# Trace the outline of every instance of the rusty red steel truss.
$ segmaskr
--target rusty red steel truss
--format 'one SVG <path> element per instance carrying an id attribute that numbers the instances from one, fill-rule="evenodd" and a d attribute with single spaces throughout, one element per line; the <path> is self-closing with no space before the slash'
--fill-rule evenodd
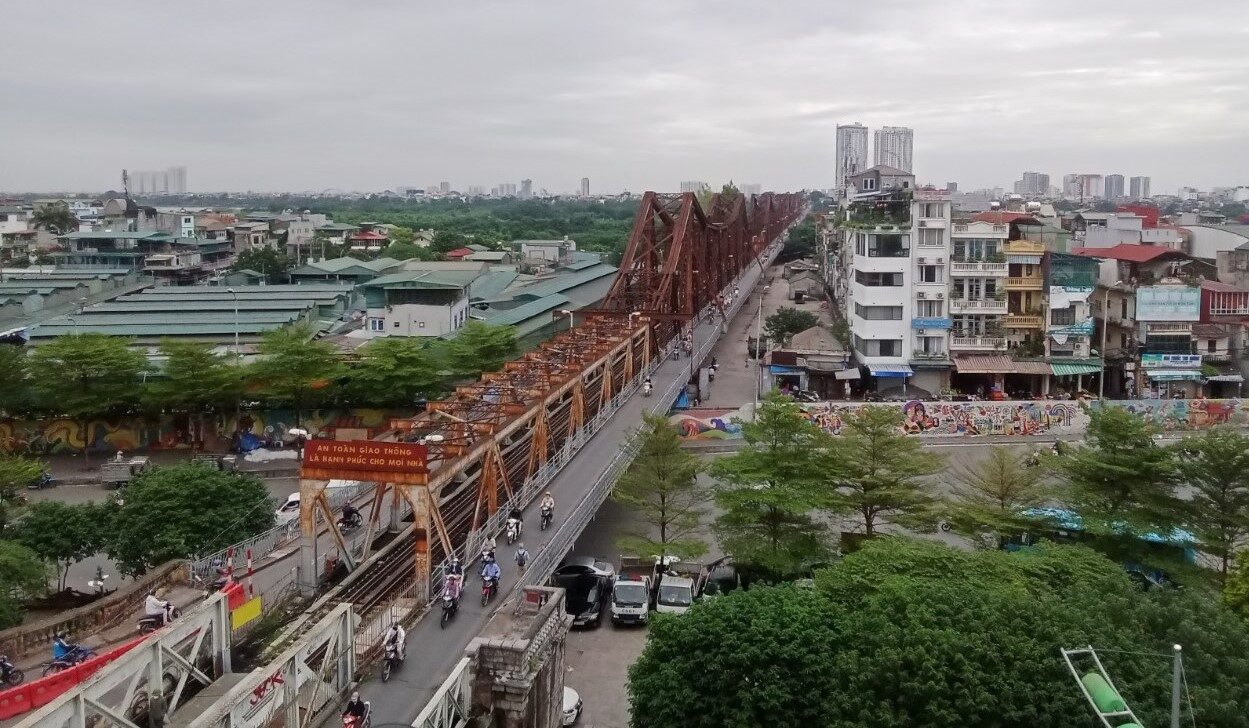
<path id="1" fill-rule="evenodd" d="M 763 193 L 748 201 L 741 195 L 715 195 L 705 213 L 694 195 L 664 196 L 648 191 L 643 197 L 618 276 L 599 309 L 585 312 L 582 322 L 505 365 L 501 371 L 484 373 L 477 382 L 459 386 L 449 398 L 429 403 L 427 410 L 413 417 L 393 421 L 382 439 L 424 443 L 428 449 L 427 473 L 413 475 L 407 483 L 378 483 L 369 513 L 367 544 L 382 521 L 388 493 L 392 508 L 398 510 L 402 499 L 411 503 L 414 525 L 412 556 L 418 596 L 428 596 L 432 568 L 455 552 L 468 561 L 466 550 L 493 515 L 522 495 L 532 497 L 533 476 L 588 423 L 650 368 L 655 352 L 686 322 L 714 300 L 746 266 L 755 265 L 764 248 L 791 224 L 804 206 L 800 195 Z M 324 481 L 302 481 L 301 522 L 306 536 L 315 530 L 315 509 L 329 514 Z M 327 519 L 341 550 L 346 548 L 333 519 Z"/>

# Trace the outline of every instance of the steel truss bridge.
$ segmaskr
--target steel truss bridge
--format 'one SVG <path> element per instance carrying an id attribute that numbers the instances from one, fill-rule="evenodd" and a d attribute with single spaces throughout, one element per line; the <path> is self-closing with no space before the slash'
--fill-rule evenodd
<path id="1" fill-rule="evenodd" d="M 258 727 L 282 714 L 288 726 L 308 725 L 330 699 L 345 690 L 358 662 L 381 635 L 375 623 L 394 616 L 382 609 L 403 600 L 419 613 L 440 588 L 443 568 L 452 553 L 468 563 L 487 534 L 498 533 L 509 510 L 528 504 L 618 411 L 684 332 L 693 332 L 705 314 L 726 315 L 723 295 L 740 281 L 747 291 L 761 273 L 774 244 L 805 210 L 801 194 L 714 195 L 705 210 L 694 194 L 666 195 L 648 192 L 642 198 L 616 280 L 598 309 L 580 312 L 581 322 L 494 372 L 487 373 L 412 418 L 393 420 L 381 440 L 425 443 L 428 453 L 426 472 L 412 474 L 402 483 L 377 483 L 367 517 L 363 552 L 352 552 L 337 525 L 324 480 L 301 479 L 301 582 L 316 589 L 327 555 L 317 553 L 317 532 L 326 520 L 349 574 L 288 626 L 287 632 L 270 648 L 270 662 L 196 711 L 193 726 Z M 139 649 L 19 724 L 76 728 L 100 725 L 131 726 L 135 692 L 172 699 L 168 713 L 178 706 L 187 680 L 207 686 L 229 670 L 229 621 L 220 594 L 161 634 L 157 648 Z M 594 473 L 570 514 L 525 574 L 526 583 L 543 579 L 572 544 L 632 455 L 625 446 L 587 467 Z M 454 724 L 447 709 L 463 695 L 461 652 L 454 648 L 440 674 L 451 674 L 422 717 L 422 725 Z M 685 384 L 692 369 L 678 369 L 673 362 L 664 371 L 672 380 L 647 411 L 665 410 Z M 204 652 L 198 670 L 191 656 L 178 660 L 165 648 L 169 641 Z M 708 340 L 694 346 L 696 362 L 707 356 L 719 333 L 719 323 Z M 395 536 L 373 554 L 374 535 Z M 744 304 L 744 296 L 733 302 L 733 312 Z"/>

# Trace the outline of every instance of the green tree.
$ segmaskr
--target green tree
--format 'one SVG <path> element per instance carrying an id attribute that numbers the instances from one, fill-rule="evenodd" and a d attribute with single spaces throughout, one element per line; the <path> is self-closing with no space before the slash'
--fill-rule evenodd
<path id="1" fill-rule="evenodd" d="M 252 270 L 265 275 L 269 283 L 277 284 L 285 281 L 287 273 L 292 266 L 292 261 L 288 255 L 273 248 L 265 247 L 247 250 L 239 254 L 230 268 L 235 271 Z"/>
<path id="2" fill-rule="evenodd" d="M 259 346 L 260 357 L 252 364 L 248 373 L 251 385 L 261 396 L 275 403 L 291 406 L 295 412 L 296 425 L 300 424 L 303 410 L 329 389 L 345 371 L 338 352 L 332 344 L 314 339 L 312 330 L 306 326 L 288 326 L 265 333 Z"/>
<path id="3" fill-rule="evenodd" d="M 213 353 L 211 345 L 173 340 L 161 341 L 159 349 L 165 361 L 159 377 L 149 381 L 146 396 L 152 406 L 173 411 L 181 411 L 196 414 L 200 421 L 200 431 L 203 432 L 203 419 L 206 412 L 236 406 L 242 394 L 244 371 L 234 363 L 232 356 Z"/>
<path id="4" fill-rule="evenodd" d="M 57 501 L 41 501 L 30 505 L 22 517 L 15 525 L 11 538 L 30 549 L 40 557 L 56 566 L 58 590 L 64 591 L 69 568 L 72 564 L 94 555 L 104 549 L 105 537 L 109 530 L 107 507 L 92 503 L 68 504 Z"/>
<path id="5" fill-rule="evenodd" d="M 817 325 L 819 321 L 817 316 L 810 312 L 788 307 L 782 307 L 766 318 L 764 322 L 764 332 L 770 342 L 779 344 L 785 342 L 793 335 Z"/>
<path id="6" fill-rule="evenodd" d="M 10 417 L 29 412 L 34 404 L 33 394 L 29 382 L 26 359 L 28 350 L 24 347 L 0 343 L 0 371 L 5 372 L 5 385 L 0 388 L 0 416 Z"/>
<path id="7" fill-rule="evenodd" d="M 83 453 L 86 458 L 90 447 L 88 425 L 90 418 L 127 409 L 137 403 L 141 394 L 140 375 L 148 367 L 144 353 L 130 348 L 126 339 L 89 333 L 58 336 L 49 343 L 35 348 L 28 358 L 28 370 L 33 390 L 42 407 L 49 412 L 66 415 L 77 422 L 83 443 Z"/>
<path id="8" fill-rule="evenodd" d="M 18 543 L 0 540 L 0 630 L 20 625 L 24 615 L 23 602 L 28 598 L 41 595 L 46 591 L 47 579 L 47 570 L 44 564 L 34 552 Z"/>
<path id="9" fill-rule="evenodd" d="M 419 246 L 411 242 L 393 242 L 381 251 L 381 256 L 401 260 L 414 260 L 429 261 L 441 260 L 442 256 L 426 247 Z"/>
<path id="10" fill-rule="evenodd" d="M 38 206 L 34 211 L 30 219 L 32 227 L 49 231 L 57 235 L 63 235 L 77 231 L 79 226 L 79 221 L 65 202 L 57 202 Z"/>
<path id="11" fill-rule="evenodd" d="M 935 501 L 928 477 L 940 471 L 944 464 L 942 458 L 923 449 L 919 440 L 901 433 L 902 415 L 900 409 L 878 406 L 864 406 L 847 418 L 841 436 L 834 439 L 832 455 L 827 461 L 828 472 L 836 486 L 834 509 L 842 514 L 851 514 L 860 519 L 865 533 L 872 537 L 880 525 L 895 523 L 910 527 L 930 526 Z"/>
<path id="12" fill-rule="evenodd" d="M 437 351 L 420 338 L 386 337 L 375 340 L 359 350 L 359 361 L 352 366 L 348 374 L 348 388 L 351 399 L 358 403 L 383 406 L 412 406 L 418 399 L 434 397 L 442 388 Z"/>
<path id="13" fill-rule="evenodd" d="M 663 416 L 646 414 L 642 428 L 634 435 L 638 450 L 632 463 L 613 488 L 612 499 L 627 507 L 638 520 L 638 527 L 617 540 L 622 551 L 643 556 L 676 556 L 683 559 L 695 558 L 707 553 L 707 544 L 697 536 L 704 511 L 705 495 L 698 486 L 697 475 L 701 468 L 699 457 L 682 448 L 678 430 Z"/>
<path id="14" fill-rule="evenodd" d="M 956 531 L 972 537 L 988 534 L 994 535 L 997 547 L 1001 547 L 1008 537 L 1031 532 L 1037 520 L 1024 515 L 1025 511 L 1042 506 L 1047 498 L 1043 485 L 1045 474 L 1041 467 L 1029 467 L 1025 462 L 1025 456 L 1002 446 L 992 446 L 982 461 L 958 461 L 949 469 L 951 494 L 943 505 L 947 520 Z"/>
<path id="15" fill-rule="evenodd" d="M 783 262 L 813 257 L 816 253 L 819 234 L 815 217 L 809 216 L 800 223 L 791 228 L 779 258 Z"/>
<path id="16" fill-rule="evenodd" d="M 1233 564 L 1225 577 L 1222 592 L 1222 598 L 1224 603 L 1249 624 L 1249 552 L 1242 550 L 1234 556 Z"/>
<path id="17" fill-rule="evenodd" d="M 1088 533 L 1109 538 L 1127 547 L 1138 542 L 1132 535 L 1122 533 L 1124 529 L 1148 532 L 1158 530 L 1168 533 L 1183 522 L 1184 505 L 1175 497 L 1175 464 L 1172 452 L 1154 441 L 1155 429 L 1142 418 L 1120 407 L 1093 408 L 1084 444 L 1058 460 L 1056 466 L 1069 485 L 1067 498 L 1082 518 L 1084 530 Z"/>
<path id="18" fill-rule="evenodd" d="M 1086 548 L 1046 545 L 1015 555 L 996 550 L 964 551 L 916 539 L 883 538 L 815 573 L 816 590 L 760 586 L 699 604 L 681 618 L 655 619 L 641 656 L 628 673 L 633 728 L 680 725 L 877 727 L 988 728 L 1005 725 L 1068 728 L 1089 725 L 1093 715 L 1058 654 L 1058 647 L 1093 644 L 1143 725 L 1166 725 L 1170 698 L 1169 643 L 1184 644 L 1187 682 L 1203 724 L 1249 727 L 1243 706 L 1249 699 L 1249 630 L 1231 614 L 1195 590 L 1138 592 L 1115 563 Z"/>
<path id="19" fill-rule="evenodd" d="M 1234 550 L 1249 534 L 1249 438 L 1235 431 L 1224 428 L 1214 428 L 1200 435 L 1186 437 L 1180 444 L 1176 461 L 1181 478 L 1193 491 L 1189 507 L 1189 522 L 1195 529 L 1203 551 L 1219 558 L 1221 575 L 1226 576 Z"/>
<path id="20" fill-rule="evenodd" d="M 449 369 L 457 376 L 472 376 L 485 371 L 496 371 L 517 354 L 518 348 L 514 328 L 510 326 L 501 326 L 470 320 L 459 331 L 449 344 Z"/>
<path id="21" fill-rule="evenodd" d="M 455 249 L 465 246 L 471 242 L 469 238 L 462 234 L 446 230 L 438 230 L 433 236 L 430 242 L 429 249 L 436 253 L 443 254 Z"/>
<path id="22" fill-rule="evenodd" d="M 764 400 L 754 421 L 741 423 L 745 445 L 733 455 L 715 461 L 710 472 L 719 481 L 714 499 L 723 511 L 712 528 L 724 550 L 756 576 L 776 580 L 803 573 L 812 565 L 828 556 L 824 526 L 811 515 L 828 504 L 831 494 L 821 467 L 830 444 L 830 436 L 810 421 L 795 401 L 773 393 Z"/>
<path id="23" fill-rule="evenodd" d="M 124 502 L 114 514 L 106 546 L 107 551 L 124 573 L 136 575 L 168 561 L 210 553 L 260 533 L 274 524 L 273 505 L 265 485 L 259 478 L 222 472 L 197 463 L 186 463 L 170 467 L 157 468 L 135 478 L 127 487 Z"/>
<path id="24" fill-rule="evenodd" d="M 18 497 L 24 488 L 41 475 L 44 467 L 41 462 L 19 456 L 11 456 L 0 453 L 0 530 L 7 523 L 11 508 L 15 505 L 19 505 Z"/>

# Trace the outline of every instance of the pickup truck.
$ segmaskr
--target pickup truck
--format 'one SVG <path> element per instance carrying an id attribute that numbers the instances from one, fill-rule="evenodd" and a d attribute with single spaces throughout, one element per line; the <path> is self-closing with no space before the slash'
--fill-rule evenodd
<path id="1" fill-rule="evenodd" d="M 706 570 L 702 564 L 674 561 L 667 566 L 665 571 L 659 575 L 656 597 L 656 611 L 662 613 L 684 614 L 690 609 L 695 599 L 701 596 L 706 579 Z"/>

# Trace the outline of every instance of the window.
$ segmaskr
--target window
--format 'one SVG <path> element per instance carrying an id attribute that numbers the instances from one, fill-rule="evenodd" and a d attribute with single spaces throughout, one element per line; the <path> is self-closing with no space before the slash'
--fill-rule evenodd
<path id="1" fill-rule="evenodd" d="M 866 306 L 856 303 L 855 306 L 855 315 L 866 320 L 901 320 L 903 311 L 901 306 Z"/>
<path id="2" fill-rule="evenodd" d="M 867 256 L 872 257 L 906 257 L 910 256 L 909 245 L 909 236 L 896 234 L 867 235 Z"/>
<path id="3" fill-rule="evenodd" d="M 1216 341 L 1212 339 L 1207 342 L 1207 353 L 1212 354 L 1217 353 L 1216 346 Z"/>
<path id="4" fill-rule="evenodd" d="M 942 203 L 918 203 L 919 217 L 926 218 L 936 218 L 943 217 L 944 212 Z"/>
<path id="5" fill-rule="evenodd" d="M 400 328 L 400 322 L 398 321 L 394 321 L 393 324 L 393 328 Z"/>
<path id="6" fill-rule="evenodd" d="M 899 287 L 903 285 L 903 273 L 888 273 L 866 272 L 855 270 L 855 281 L 861 285 L 873 287 L 885 286 L 890 287 Z"/>
<path id="7" fill-rule="evenodd" d="M 384 331 L 384 318 L 370 318 L 368 321 L 369 327 L 369 331 L 376 332 Z"/>
<path id="8" fill-rule="evenodd" d="M 864 339 L 856 335 L 854 337 L 854 349 L 864 356 L 901 356 L 901 348 L 902 342 L 900 339 L 892 340 L 884 340 Z"/>
<path id="9" fill-rule="evenodd" d="M 1075 311 L 1073 307 L 1062 309 L 1055 309 L 1051 311 L 1051 325 L 1060 326 L 1069 326 L 1075 324 Z"/>
<path id="10" fill-rule="evenodd" d="M 936 265 L 920 265 L 918 268 L 918 278 L 917 282 L 924 283 L 943 283 L 942 271 L 941 267 Z"/>
<path id="11" fill-rule="evenodd" d="M 876 189 L 876 181 L 873 177 L 868 177 L 863 179 L 863 189 L 866 191 L 872 191 Z"/>
<path id="12" fill-rule="evenodd" d="M 891 357 L 901 356 L 902 343 L 901 340 L 879 340 L 879 356 L 893 356 Z"/>
<path id="13" fill-rule="evenodd" d="M 941 318 L 943 315 L 943 307 L 944 301 L 938 300 L 917 300 L 916 315 L 922 318 Z"/>
<path id="14" fill-rule="evenodd" d="M 1125 298 L 1121 300 L 1121 316 L 1124 320 L 1128 318 L 1128 300 Z"/>
<path id="15" fill-rule="evenodd" d="M 944 238 L 944 230 L 939 228 L 920 228 L 918 231 L 918 246 L 923 247 L 944 247 L 945 243 Z"/>

